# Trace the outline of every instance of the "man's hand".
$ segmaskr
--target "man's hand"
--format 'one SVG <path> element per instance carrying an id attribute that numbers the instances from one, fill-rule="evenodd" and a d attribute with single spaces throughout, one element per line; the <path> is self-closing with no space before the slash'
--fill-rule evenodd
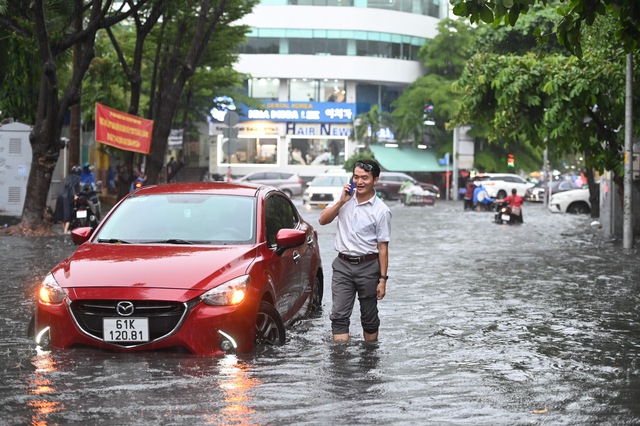
<path id="1" fill-rule="evenodd" d="M 350 200 L 354 196 L 356 192 L 355 187 L 353 193 L 350 194 L 351 184 L 352 183 L 348 183 L 343 187 L 343 191 L 339 200 L 339 202 L 343 204 Z"/>
<path id="2" fill-rule="evenodd" d="M 386 280 L 382 279 L 380 279 L 378 283 L 376 291 L 377 293 L 377 300 L 381 300 L 385 297 L 386 293 Z"/>

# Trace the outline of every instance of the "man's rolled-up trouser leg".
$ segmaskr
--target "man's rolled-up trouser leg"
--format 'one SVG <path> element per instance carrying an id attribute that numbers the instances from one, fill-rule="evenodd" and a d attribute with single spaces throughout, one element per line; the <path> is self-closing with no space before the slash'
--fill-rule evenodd
<path id="1" fill-rule="evenodd" d="M 377 307 L 377 287 L 380 275 L 380 269 L 378 260 L 373 260 L 356 264 L 352 264 L 337 257 L 332 264 L 333 268 L 332 288 L 333 302 L 331 317 L 333 334 L 341 334 L 348 333 L 350 320 L 356 295 L 357 293 L 359 301 L 361 314 L 361 323 L 364 331 L 368 333 L 374 333 L 378 331 L 380 322 Z"/>

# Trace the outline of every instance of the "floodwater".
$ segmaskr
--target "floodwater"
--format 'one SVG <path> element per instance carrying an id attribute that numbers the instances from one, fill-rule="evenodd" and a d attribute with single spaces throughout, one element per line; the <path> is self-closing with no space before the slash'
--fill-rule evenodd
<path id="1" fill-rule="evenodd" d="M 0 237 L 3 296 L 0 300 L 0 367 L 2 371 L 0 425 L 40 424 L 198 424 L 271 425 L 294 424 L 411 425 L 434 424 L 567 424 L 640 424 L 640 264 L 637 251 L 625 251 L 616 243 L 604 240 L 587 216 L 552 215 L 541 205 L 525 204 L 523 226 L 497 225 L 491 222 L 493 212 L 463 212 L 461 202 L 440 202 L 434 207 L 408 207 L 392 202 L 393 224 L 387 297 L 379 304 L 381 319 L 380 342 L 365 345 L 355 307 L 349 344 L 332 344 L 330 333 L 330 296 L 326 291 L 322 315 L 297 323 L 288 330 L 286 346 L 256 351 L 251 355 L 205 358 L 182 354 L 153 352 L 125 354 L 88 349 L 42 352 L 25 336 L 38 279 L 75 248 L 65 236 L 34 238 Z M 335 225 L 318 226 L 318 209 L 302 214 L 318 228 L 328 290 L 330 281 Z"/>

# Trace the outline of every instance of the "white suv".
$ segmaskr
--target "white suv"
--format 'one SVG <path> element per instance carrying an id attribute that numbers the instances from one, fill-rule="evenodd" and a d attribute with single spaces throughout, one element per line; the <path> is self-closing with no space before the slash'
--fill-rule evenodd
<path id="1" fill-rule="evenodd" d="M 339 199 L 343 190 L 345 184 L 349 182 L 352 175 L 346 172 L 329 172 L 316 176 L 308 185 L 307 189 L 303 192 L 303 204 L 307 209 L 313 206 L 324 207 Z"/>
<path id="2" fill-rule="evenodd" d="M 482 173 L 479 177 L 482 184 L 492 198 L 502 199 L 511 194 L 512 189 L 516 188 L 517 194 L 524 198 L 526 190 L 533 187 L 533 183 L 528 182 L 521 177 L 515 174 L 501 173 Z"/>

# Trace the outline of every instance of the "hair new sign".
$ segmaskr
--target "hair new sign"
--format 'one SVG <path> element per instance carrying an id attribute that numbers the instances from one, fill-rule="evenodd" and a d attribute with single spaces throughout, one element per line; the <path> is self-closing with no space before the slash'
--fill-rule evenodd
<path id="1" fill-rule="evenodd" d="M 112 109 L 98 103 L 96 103 L 96 141 L 108 145 L 125 150 L 146 154 L 150 152 L 151 137 L 153 129 L 153 121 L 145 119 L 119 111 Z"/>

